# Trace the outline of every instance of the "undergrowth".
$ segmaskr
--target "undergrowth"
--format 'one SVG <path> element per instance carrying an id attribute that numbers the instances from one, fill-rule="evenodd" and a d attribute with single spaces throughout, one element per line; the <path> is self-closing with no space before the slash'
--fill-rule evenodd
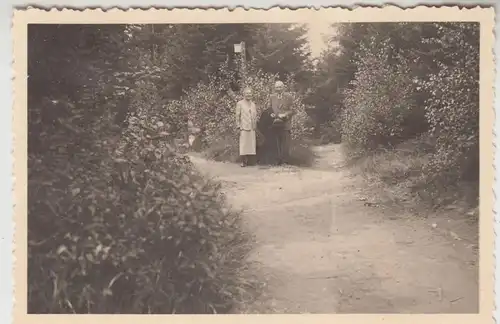
<path id="1" fill-rule="evenodd" d="M 434 151 L 431 143 L 420 138 L 407 141 L 391 149 L 380 149 L 362 157 L 356 156 L 351 158 L 350 164 L 372 183 L 377 183 L 382 187 L 385 197 L 394 203 L 412 208 L 423 208 L 436 210 L 440 208 L 453 206 L 464 211 L 473 209 L 478 206 L 479 184 L 473 181 L 447 182 L 443 179 L 431 180 L 425 170 L 434 156 Z"/>
<path id="2" fill-rule="evenodd" d="M 252 247 L 253 237 L 243 230 L 241 213 L 230 208 L 220 190 L 220 184 L 204 178 L 185 156 L 177 154 L 164 138 L 160 138 L 162 123 L 153 122 L 154 116 L 139 113 L 130 119 L 128 128 L 120 134 L 110 134 L 109 119 L 101 118 L 93 125 L 95 132 L 78 132 L 77 137 L 88 140 L 75 146 L 75 114 L 86 108 L 72 104 L 62 107 L 69 116 L 61 119 L 54 128 L 46 130 L 43 137 L 49 145 L 42 151 L 33 151 L 29 153 L 28 200 L 28 313 L 37 313 L 184 314 L 228 313 L 238 304 L 247 302 L 258 295 L 260 282 L 252 276 L 245 258 Z M 107 129 L 108 133 L 103 140 L 92 137 L 94 133 L 104 134 Z"/>

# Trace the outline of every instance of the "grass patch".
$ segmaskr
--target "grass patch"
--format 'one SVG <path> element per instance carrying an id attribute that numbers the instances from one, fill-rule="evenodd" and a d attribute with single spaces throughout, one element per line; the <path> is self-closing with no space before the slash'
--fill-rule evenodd
<path id="1" fill-rule="evenodd" d="M 455 183 L 448 183 L 444 181 L 433 181 L 426 172 L 425 166 L 429 164 L 433 158 L 433 144 L 423 138 L 419 138 L 407 141 L 391 149 L 380 149 L 364 156 L 359 152 L 354 151 L 345 145 L 346 159 L 351 167 L 366 178 L 371 183 L 380 187 L 383 193 L 383 198 L 395 204 L 413 209 L 429 209 L 436 210 L 440 208 L 453 208 L 466 212 L 478 206 L 478 195 L 479 183 L 462 181 Z"/>

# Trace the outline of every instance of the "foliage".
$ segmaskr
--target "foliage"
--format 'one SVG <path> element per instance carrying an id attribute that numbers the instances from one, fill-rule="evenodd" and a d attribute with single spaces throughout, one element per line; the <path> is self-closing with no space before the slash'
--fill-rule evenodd
<path id="1" fill-rule="evenodd" d="M 387 145 L 394 144 L 404 133 L 403 125 L 410 111 L 416 108 L 412 98 L 414 86 L 408 76 L 409 69 L 402 64 L 394 65 L 389 64 L 389 54 L 390 44 L 373 37 L 369 47 L 362 46 L 359 54 L 358 69 L 349 89 L 346 89 L 342 125 L 342 137 L 347 144 L 365 152 L 376 148 L 380 145 Z"/>
<path id="2" fill-rule="evenodd" d="M 289 24 L 177 24 L 173 25 L 128 25 L 126 32 L 126 42 L 128 56 L 139 65 L 131 75 L 136 79 L 137 71 L 150 71 L 146 78 L 142 78 L 129 89 L 131 95 L 129 112 L 133 112 L 142 105 L 149 105 L 170 128 L 170 132 L 179 138 L 187 137 L 187 121 L 190 120 L 205 130 L 208 137 L 203 139 L 207 142 L 213 141 L 219 127 L 222 134 L 234 133 L 233 121 L 235 98 L 232 91 L 240 91 L 241 77 L 236 55 L 232 45 L 244 40 L 247 48 L 248 73 L 257 74 L 256 78 L 263 80 L 254 85 L 272 88 L 271 82 L 280 75 L 289 79 L 292 87 L 298 88 L 295 80 L 306 77 L 309 57 L 304 36 L 307 30 L 300 26 Z M 140 87 L 150 89 L 150 94 L 143 98 L 138 98 L 133 90 Z M 297 123 L 307 118 L 298 99 L 299 111 Z M 138 91 L 145 96 L 143 89 Z"/>
<path id="3" fill-rule="evenodd" d="M 244 260 L 251 238 L 241 230 L 240 214 L 230 210 L 220 192 L 218 184 L 201 177 L 186 158 L 178 155 L 169 148 L 171 126 L 162 117 L 164 102 L 158 94 L 155 80 L 161 71 L 144 65 L 141 52 L 126 52 L 131 57 L 139 58 L 124 65 L 116 59 L 128 43 L 123 37 L 125 27 L 108 26 L 81 28 L 69 25 L 66 29 L 52 25 L 40 27 L 30 34 L 29 86 L 28 219 L 28 312 L 33 313 L 200 313 L 228 312 L 233 305 L 255 291 L 252 282 L 244 274 Z M 91 49 L 75 46 L 84 39 L 97 46 Z M 127 123 L 118 122 L 116 116 L 123 111 L 131 115 L 121 117 Z M 120 108 L 123 98 L 127 98 L 126 109 Z M 45 56 L 55 50 L 63 55 Z M 59 67 L 71 68 L 71 75 Z M 95 53 L 108 53 L 99 59 Z M 58 85 L 63 79 L 64 87 Z"/>
<path id="4" fill-rule="evenodd" d="M 218 185 L 202 178 L 192 167 L 189 161 L 173 153 L 160 135 L 162 123 L 139 112 L 129 123 L 129 127 L 116 144 L 117 151 L 109 155 L 97 146 L 91 151 L 80 152 L 77 164 L 48 156 L 30 158 L 29 249 L 29 312 L 82 313 L 208 313 L 225 311 L 247 291 L 239 272 L 247 250 L 248 236 L 241 230 L 239 214 L 227 210 Z M 102 141 L 102 148 L 109 149 L 112 143 Z M 73 104 L 67 108 L 75 112 Z M 47 231 L 53 235 L 46 239 Z M 53 140 L 51 145 L 59 144 Z"/>
<path id="5" fill-rule="evenodd" d="M 30 192 L 36 193 L 30 206 L 29 243 L 29 312 L 53 313 L 201 313 L 226 312 L 247 291 L 239 272 L 247 250 L 248 236 L 241 230 L 239 215 L 226 209 L 217 184 L 205 180 L 194 171 L 189 162 L 156 144 L 145 136 L 111 158 L 106 159 L 92 169 L 89 165 L 67 165 L 65 171 L 53 172 L 47 170 L 43 159 L 31 164 Z M 53 236 L 44 241 L 48 230 Z"/>
<path id="6" fill-rule="evenodd" d="M 299 24 L 261 24 L 253 26 L 256 30 L 251 40 L 252 44 L 251 48 L 249 49 L 250 59 L 256 70 L 261 70 L 271 74 L 276 75 L 281 79 L 291 78 L 301 91 L 305 90 L 311 77 L 311 55 L 308 40 L 306 37 L 308 31 L 307 26 Z"/>
<path id="7" fill-rule="evenodd" d="M 329 124 L 339 124 L 344 106 L 344 90 L 349 84 L 354 77 L 357 67 L 354 59 L 357 54 L 366 34 L 368 29 L 371 24 L 357 23 L 350 24 L 334 24 L 330 27 L 331 31 L 330 35 L 325 35 L 325 40 L 327 47 L 315 62 L 311 79 L 311 91 L 307 92 L 306 103 L 314 107 L 313 117 L 315 122 L 316 132 L 316 138 L 322 137 L 324 128 L 330 128 Z M 332 139 L 339 137 L 335 136 Z"/>
<path id="8" fill-rule="evenodd" d="M 323 123 L 338 123 L 342 117 L 345 106 L 345 90 L 352 88 L 351 84 L 359 70 L 359 59 L 367 49 L 372 49 L 375 44 L 380 49 L 379 41 L 385 44 L 386 65 L 395 66 L 403 65 L 405 70 L 410 70 L 413 75 L 421 76 L 433 72 L 427 67 L 432 56 L 421 56 L 421 50 L 426 47 L 422 44 L 422 38 L 432 34 L 433 23 L 348 23 L 332 25 L 332 33 L 326 40 L 328 46 L 317 61 L 314 71 L 313 84 L 314 89 L 307 98 L 307 103 L 316 106 L 315 118 L 320 129 Z M 424 117 L 423 110 L 413 109 L 408 119 L 410 122 L 404 125 L 406 139 L 426 131 L 427 124 Z M 425 93 L 414 93 L 415 104 L 422 106 L 426 97 Z"/>
<path id="9" fill-rule="evenodd" d="M 242 230 L 240 214 L 229 209 L 217 183 L 204 179 L 193 167 L 187 158 L 174 152 L 173 142 L 187 135 L 188 119 L 200 126 L 208 154 L 215 159 L 236 159 L 237 145 L 234 112 L 242 81 L 253 89 L 259 112 L 265 109 L 275 80 L 283 79 L 294 97 L 292 164 L 309 165 L 315 156 L 303 140 L 311 137 L 313 125 L 320 134 L 329 129 L 334 140 L 340 130 L 350 152 L 374 153 L 370 169 L 383 180 L 403 183 L 419 196 L 427 192 L 434 204 L 441 204 L 443 192 L 458 191 L 465 180 L 478 190 L 479 171 L 479 25 L 472 23 L 382 23 L 337 25 L 328 49 L 313 67 L 305 38 L 305 26 L 286 24 L 65 25 L 30 25 L 28 32 L 28 167 L 28 311 L 44 313 L 200 313 L 229 312 L 232 306 L 251 297 L 255 282 L 243 274 L 247 266 L 244 260 L 252 239 Z M 247 75 L 240 75 L 233 44 L 245 41 L 248 52 Z M 425 153 L 415 149 L 423 135 L 430 139 Z M 400 142 L 414 145 L 404 152 Z M 406 154 L 413 149 L 419 154 Z"/>
<path id="10" fill-rule="evenodd" d="M 140 61 L 144 64 L 149 64 L 162 68 L 161 79 L 156 82 L 158 90 L 162 97 L 177 100 L 200 82 L 207 83 L 209 77 L 221 78 L 225 71 L 220 71 L 219 66 L 227 62 L 228 68 L 235 73 L 230 83 L 231 89 L 237 90 L 239 81 L 241 77 L 237 62 L 238 57 L 233 48 L 234 44 L 244 41 L 246 45 L 248 62 L 253 62 L 257 68 L 272 74 L 278 74 L 283 78 L 287 75 L 293 75 L 294 81 L 299 81 L 306 77 L 309 58 L 310 54 L 305 47 L 307 41 L 303 38 L 307 30 L 302 27 L 289 24 L 164 24 L 160 25 L 135 25 L 129 28 L 128 34 L 130 42 L 128 49 L 138 48 L 141 55 Z"/>
<path id="11" fill-rule="evenodd" d="M 426 174 L 429 174 L 429 180 L 443 180 L 447 182 L 454 182 L 458 180 L 479 181 L 479 24 L 445 24 L 436 26 L 436 37 L 423 39 L 424 42 L 438 49 L 434 55 L 438 58 L 435 63 L 437 67 L 436 72 L 420 79 L 421 90 L 430 94 L 425 103 L 426 117 L 430 126 L 430 134 L 436 138 L 436 151 L 431 162 L 425 168 Z"/>
<path id="12" fill-rule="evenodd" d="M 379 151 L 380 147 L 394 148 L 400 142 L 408 143 L 423 136 L 432 140 L 432 150 L 424 155 L 427 163 L 415 163 L 420 167 L 419 177 L 407 183 L 414 191 L 434 205 L 439 205 L 446 201 L 449 193 L 461 191 L 463 187 L 475 187 L 478 195 L 479 162 L 479 25 L 475 23 L 385 23 L 381 24 L 350 24 L 340 26 L 335 37 L 337 48 L 331 47 L 320 64 L 326 64 L 327 57 L 336 64 L 346 64 L 352 76 L 348 86 L 343 87 L 342 110 L 342 138 L 348 148 L 346 152 L 349 157 L 355 156 L 364 157 Z M 332 75 L 333 83 L 340 84 L 340 80 Z M 408 159 L 398 154 L 393 154 L 393 158 Z M 382 177 L 382 172 L 376 172 Z"/>
<path id="13" fill-rule="evenodd" d="M 220 78 L 209 78 L 208 83 L 200 83 L 185 95 L 181 100 L 170 103 L 166 108 L 167 111 L 176 111 L 181 113 L 181 119 L 190 119 L 202 128 L 204 141 L 205 140 L 208 146 L 218 142 L 221 138 L 232 137 L 237 140 L 235 120 L 235 108 L 236 102 L 242 98 L 239 94 L 237 95 L 227 91 L 231 77 L 226 65 L 221 65 L 220 72 L 228 77 Z M 254 97 L 259 115 L 263 110 L 268 108 L 270 94 L 273 92 L 274 86 L 277 76 L 266 73 L 259 70 L 250 70 L 245 85 L 252 88 Z M 298 92 L 294 91 L 295 84 L 290 77 L 286 83 L 294 99 L 294 107 L 296 114 L 292 121 L 292 136 L 296 139 L 307 137 L 311 130 L 305 104 L 302 101 L 302 95 Z"/>

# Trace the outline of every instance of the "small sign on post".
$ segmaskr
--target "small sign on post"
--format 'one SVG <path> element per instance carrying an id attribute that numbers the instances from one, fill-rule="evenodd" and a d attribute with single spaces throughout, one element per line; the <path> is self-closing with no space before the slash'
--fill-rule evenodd
<path id="1" fill-rule="evenodd" d="M 241 53 L 242 51 L 242 43 L 236 43 L 238 44 L 234 44 L 234 52 L 237 53 Z"/>

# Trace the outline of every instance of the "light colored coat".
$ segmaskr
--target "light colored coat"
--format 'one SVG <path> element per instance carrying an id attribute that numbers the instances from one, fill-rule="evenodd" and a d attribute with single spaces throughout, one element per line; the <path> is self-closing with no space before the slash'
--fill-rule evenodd
<path id="1" fill-rule="evenodd" d="M 242 130 L 247 130 L 247 131 L 251 130 L 255 131 L 257 124 L 257 111 L 255 103 L 251 101 L 241 100 L 236 105 L 236 125 Z"/>
<path id="2" fill-rule="evenodd" d="M 250 155 L 256 155 L 256 137 L 257 115 L 257 110 L 254 102 L 250 101 L 242 100 L 237 103 L 236 108 L 236 125 L 240 128 L 239 147 L 239 151 L 241 156 Z"/>

